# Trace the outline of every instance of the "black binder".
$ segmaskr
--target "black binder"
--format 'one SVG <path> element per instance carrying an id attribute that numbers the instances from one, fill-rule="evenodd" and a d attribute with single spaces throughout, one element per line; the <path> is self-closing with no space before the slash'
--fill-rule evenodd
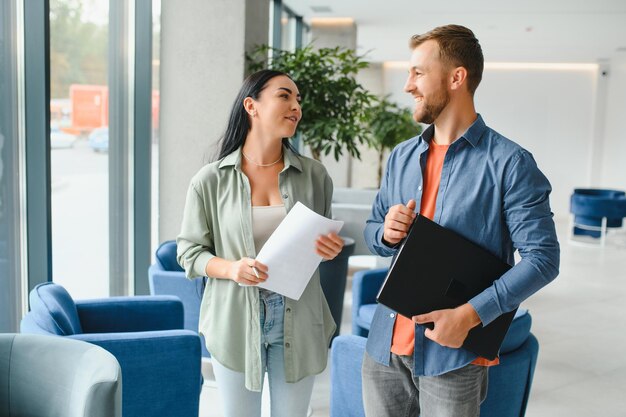
<path id="1" fill-rule="evenodd" d="M 512 267 L 506 262 L 471 241 L 423 216 L 417 215 L 392 265 L 377 297 L 378 302 L 407 317 L 442 309 L 454 308 L 465 303 L 488 287 Z M 492 360 L 496 358 L 503 340 L 514 317 L 516 310 L 503 314 L 486 326 L 479 325 L 470 331 L 462 347 L 482 357 Z"/>

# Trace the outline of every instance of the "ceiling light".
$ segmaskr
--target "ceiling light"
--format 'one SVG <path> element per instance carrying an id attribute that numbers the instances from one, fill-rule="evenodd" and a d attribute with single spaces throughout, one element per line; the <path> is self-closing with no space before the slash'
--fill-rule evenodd
<path id="1" fill-rule="evenodd" d="M 522 62 L 484 62 L 484 69 L 499 70 L 556 70 L 565 71 L 570 70 L 579 71 L 584 70 L 593 71 L 597 71 L 600 66 L 596 63 L 544 63 Z M 410 65 L 408 61 L 387 61 L 383 63 L 384 68 L 389 69 L 400 69 L 407 70 Z"/>
<path id="2" fill-rule="evenodd" d="M 521 62 L 485 62 L 484 67 L 485 69 L 506 70 L 557 70 L 562 71 L 571 70 L 578 71 L 582 70 L 595 71 L 598 69 L 598 64 L 594 63 L 543 63 Z"/>
<path id="3" fill-rule="evenodd" d="M 311 24 L 314 25 L 320 25 L 320 26 L 324 25 L 328 26 L 349 25 L 354 25 L 354 19 L 346 17 L 332 17 L 325 18 L 315 17 L 311 19 Z"/>

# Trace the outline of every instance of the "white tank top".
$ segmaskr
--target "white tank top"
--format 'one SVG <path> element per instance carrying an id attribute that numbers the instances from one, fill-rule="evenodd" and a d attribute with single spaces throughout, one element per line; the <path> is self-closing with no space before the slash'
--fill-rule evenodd
<path id="1" fill-rule="evenodd" d="M 286 210 L 284 205 L 276 205 L 274 206 L 252 206 L 252 224 L 253 236 L 256 252 L 259 252 L 269 237 L 274 231 L 286 216 Z"/>

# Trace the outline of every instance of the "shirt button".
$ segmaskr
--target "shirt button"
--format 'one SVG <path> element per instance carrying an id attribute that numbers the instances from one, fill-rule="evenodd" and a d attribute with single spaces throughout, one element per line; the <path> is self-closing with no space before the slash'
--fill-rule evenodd
<path id="1" fill-rule="evenodd" d="M 287 313 L 290 313 L 291 312 L 291 308 L 289 307 L 287 307 L 286 310 Z"/>
<path id="2" fill-rule="evenodd" d="M 290 348 L 290 343 L 288 342 L 286 342 L 285 345 L 286 348 Z"/>
<path id="3" fill-rule="evenodd" d="M 285 199 L 288 199 L 288 195 L 287 194 L 283 194 L 283 196 L 281 196 Z"/>
<path id="4" fill-rule="evenodd" d="M 418 186 L 418 191 L 421 191 L 422 190 L 422 186 L 420 186 L 422 185 Z"/>
<path id="5" fill-rule="evenodd" d="M 392 318 L 396 317 L 395 316 L 395 314 L 394 313 L 390 313 L 389 317 Z"/>

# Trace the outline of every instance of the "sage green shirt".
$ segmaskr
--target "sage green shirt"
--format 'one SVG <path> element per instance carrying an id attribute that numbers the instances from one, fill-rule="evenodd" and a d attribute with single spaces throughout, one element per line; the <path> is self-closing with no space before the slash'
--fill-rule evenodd
<path id="1" fill-rule="evenodd" d="M 251 219 L 251 194 L 249 180 L 241 169 L 241 150 L 239 149 L 222 159 L 203 167 L 192 179 L 188 190 L 180 235 L 177 239 L 179 264 L 184 268 L 188 278 L 204 276 L 207 262 L 215 256 L 230 260 L 238 260 L 244 257 L 256 258 Z M 259 307 L 259 290 L 256 286 L 244 287 L 229 279 L 214 279 L 209 277 L 202 301 L 198 331 L 205 336 L 207 348 L 215 359 L 228 368 L 245 373 L 246 389 L 261 391 L 262 378 L 260 312 Z M 320 284 L 319 274 L 316 270 L 300 299 L 296 301 L 285 296 L 284 338 L 284 355 L 286 382 L 296 382 L 308 376 L 322 372 L 326 366 L 329 341 L 336 328 Z M 314 160 L 297 155 L 284 146 L 284 168 L 279 175 L 279 190 L 287 212 L 299 201 L 316 212 L 330 218 L 331 214 L 332 182 L 323 165 Z"/>

